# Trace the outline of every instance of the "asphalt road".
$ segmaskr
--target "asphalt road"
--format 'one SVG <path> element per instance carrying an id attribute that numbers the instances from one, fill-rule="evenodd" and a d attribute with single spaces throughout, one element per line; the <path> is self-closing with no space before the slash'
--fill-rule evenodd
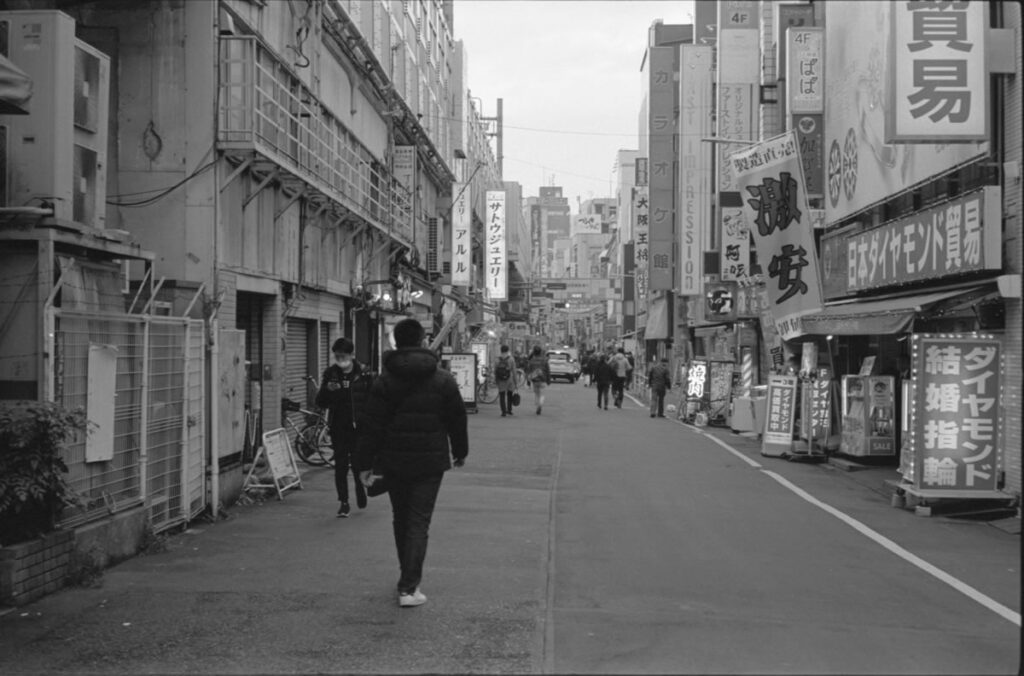
<path id="1" fill-rule="evenodd" d="M 1021 628 L 900 558 L 701 435 L 668 419 L 650 419 L 647 411 L 627 401 L 622 410 L 601 411 L 574 392 L 554 390 L 550 433 L 557 438 L 557 484 L 545 659 L 547 667 L 557 673 L 966 673 L 1017 673 Z M 850 514 L 878 495 L 855 495 L 821 468 L 776 460 L 768 471 L 783 470 L 793 482 L 826 502 L 851 502 Z M 992 557 L 975 553 L 982 563 L 1000 569 L 993 591 L 1019 610 L 1019 537 L 999 535 L 977 547 L 993 546 Z M 893 537 L 940 525 L 887 507 Z"/>
<path id="2" fill-rule="evenodd" d="M 423 587 L 431 601 L 417 609 L 398 609 L 393 595 L 397 574 L 386 497 L 346 520 L 336 519 L 331 475 L 322 469 L 306 472 L 303 489 L 277 501 L 230 508 L 231 518 L 169 537 L 166 551 L 132 559 L 108 570 L 98 588 L 69 588 L 26 607 L 0 614 L 0 673 L 670 673 L 973 674 L 1018 673 L 1020 639 L 1020 538 L 980 523 L 921 518 L 889 506 L 885 497 L 825 467 L 761 458 L 749 449 L 731 452 L 700 433 L 667 419 L 650 419 L 646 410 L 627 400 L 624 410 L 597 410 L 594 391 L 576 383 L 550 386 L 543 415 L 535 416 L 530 393 L 512 418 L 500 418 L 495 404 L 471 416 L 471 454 L 465 467 L 447 474 L 434 517 Z M 951 576 L 944 582 L 920 568 L 928 563 Z M 920 558 L 917 566 L 892 550 L 898 545 Z M 835 508 L 834 514 L 809 501 L 816 498 Z"/>

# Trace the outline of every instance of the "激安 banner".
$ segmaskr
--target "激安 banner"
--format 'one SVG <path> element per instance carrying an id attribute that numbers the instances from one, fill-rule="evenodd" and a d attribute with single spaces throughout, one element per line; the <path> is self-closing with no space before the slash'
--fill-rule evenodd
<path id="1" fill-rule="evenodd" d="M 958 275 L 981 270 L 999 270 L 1002 266 L 1001 245 L 1002 213 L 1001 189 L 997 186 L 989 186 L 862 233 L 846 236 L 847 291 L 904 284 L 913 281 Z"/>
<path id="2" fill-rule="evenodd" d="M 1001 400 L 1002 344 L 997 337 L 956 334 L 912 334 L 912 371 L 911 442 L 913 447 L 915 488 L 947 491 L 996 491 L 999 463 L 999 421 Z"/>
<path id="3" fill-rule="evenodd" d="M 989 73 L 987 69 L 985 40 L 988 27 L 987 2 L 975 0 L 968 2 L 890 2 L 892 31 L 891 92 L 886 121 L 886 143 L 923 142 L 929 143 L 985 140 L 988 136 Z"/>
<path id="4" fill-rule="evenodd" d="M 471 186 L 466 183 L 454 183 L 452 189 L 456 198 L 452 205 L 451 268 L 451 282 L 453 286 L 469 286 L 471 282 L 471 262 L 472 250 L 471 227 Z"/>
<path id="5" fill-rule="evenodd" d="M 485 267 L 487 298 L 492 301 L 507 300 L 506 218 L 505 207 L 505 191 L 486 191 L 485 211 L 486 215 L 485 232 L 486 244 Z"/>
<path id="6" fill-rule="evenodd" d="M 729 157 L 732 172 L 744 198 L 745 217 L 753 235 L 759 258 L 766 270 L 766 291 L 771 311 L 779 334 L 787 340 L 799 335 L 800 327 L 799 317 L 822 310 L 822 297 L 817 258 L 798 144 L 795 133 L 791 131 L 751 147 L 732 153 Z"/>
<path id="7" fill-rule="evenodd" d="M 892 10 L 898 7 L 902 12 L 909 3 L 884 0 L 860 0 L 856 2 L 820 2 L 825 11 L 825 143 L 827 223 L 833 224 L 902 191 L 987 153 L 989 143 L 893 143 L 886 142 L 886 118 L 892 106 L 908 106 L 906 97 L 915 93 L 916 89 L 895 94 L 888 78 L 893 58 L 905 58 L 893 54 Z M 929 75 L 931 89 L 941 96 L 943 87 Z M 956 34 L 959 30 L 951 24 L 942 34 Z M 945 46 L 948 39 L 932 38 L 931 42 Z M 922 3 L 937 7 L 954 3 Z M 981 96 L 980 90 L 975 89 L 975 99 Z"/>

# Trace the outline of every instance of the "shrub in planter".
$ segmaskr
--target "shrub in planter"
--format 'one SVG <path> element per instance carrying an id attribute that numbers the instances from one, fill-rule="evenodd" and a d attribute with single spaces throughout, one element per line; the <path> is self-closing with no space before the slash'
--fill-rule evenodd
<path id="1" fill-rule="evenodd" d="M 28 541 L 52 531 L 62 508 L 80 502 L 63 477 L 68 470 L 61 456 L 62 446 L 77 435 L 88 432 L 88 423 L 83 408 L 70 410 L 51 402 L 0 402 L 0 546 Z"/>

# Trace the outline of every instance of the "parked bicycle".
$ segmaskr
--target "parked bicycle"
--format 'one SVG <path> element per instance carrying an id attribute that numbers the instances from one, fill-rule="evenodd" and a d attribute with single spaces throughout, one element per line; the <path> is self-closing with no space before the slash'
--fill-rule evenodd
<path id="1" fill-rule="evenodd" d="M 492 370 L 489 366 L 484 366 L 482 372 L 484 379 L 477 385 L 476 396 L 478 402 L 489 404 L 494 403 L 498 398 L 498 387 Z"/>
<path id="2" fill-rule="evenodd" d="M 303 408 L 299 402 L 283 396 L 282 401 L 282 425 L 295 440 L 294 449 L 298 458 L 307 464 L 313 466 L 334 466 L 334 452 L 329 432 L 329 427 L 326 414 L 316 411 Z M 288 414 L 297 413 L 304 415 L 301 426 L 296 424 Z M 304 380 L 318 388 L 318 382 L 311 376 L 306 376 Z"/>

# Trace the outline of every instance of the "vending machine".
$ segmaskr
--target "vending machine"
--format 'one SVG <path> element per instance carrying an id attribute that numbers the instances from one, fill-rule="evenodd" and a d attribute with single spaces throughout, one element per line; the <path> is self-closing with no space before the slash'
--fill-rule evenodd
<path id="1" fill-rule="evenodd" d="M 896 451 L 895 414 L 895 379 L 891 376 L 875 376 L 843 375 L 841 382 L 842 429 L 840 452 L 852 456 L 881 456 L 894 455 Z"/>

